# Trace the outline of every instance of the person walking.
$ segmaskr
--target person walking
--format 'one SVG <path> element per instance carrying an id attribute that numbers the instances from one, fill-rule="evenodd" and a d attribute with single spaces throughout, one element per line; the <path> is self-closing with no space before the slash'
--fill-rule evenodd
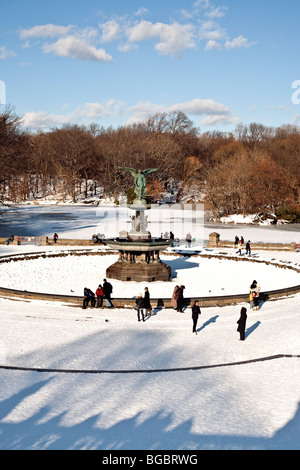
<path id="1" fill-rule="evenodd" d="M 103 305 L 103 297 L 104 297 L 102 285 L 100 283 L 97 289 L 95 294 L 96 294 L 97 299 L 96 308 L 101 308 Z"/>
<path id="2" fill-rule="evenodd" d="M 175 294 L 175 300 L 177 300 L 177 311 L 183 313 L 183 302 L 184 298 L 183 296 L 183 292 L 185 288 L 185 286 L 180 285 L 177 290 Z"/>
<path id="3" fill-rule="evenodd" d="M 250 292 L 249 297 L 250 305 L 250 309 L 253 309 L 254 307 L 254 292 L 256 292 L 257 285 L 257 281 L 255 279 L 250 286 Z"/>
<path id="4" fill-rule="evenodd" d="M 152 308 L 150 300 L 150 294 L 148 288 L 149 287 L 145 287 L 144 292 L 144 305 L 145 313 L 147 316 L 151 316 L 153 312 L 152 313 Z"/>
<path id="5" fill-rule="evenodd" d="M 113 289 L 112 285 L 105 279 L 103 281 L 103 290 L 104 298 L 106 302 L 106 306 L 109 308 L 112 308 L 113 306 L 111 299 L 111 296 Z"/>
<path id="6" fill-rule="evenodd" d="M 235 237 L 234 247 L 237 248 L 239 243 L 239 238 L 240 237 L 236 236 Z"/>
<path id="7" fill-rule="evenodd" d="M 173 232 L 171 230 L 170 232 L 170 237 L 171 247 L 174 247 L 175 243 L 175 237 Z"/>
<path id="8" fill-rule="evenodd" d="M 144 300 L 142 296 L 142 294 L 138 294 L 136 298 L 136 304 L 137 316 L 139 323 L 141 320 L 140 316 L 142 316 L 143 323 L 145 321 L 144 314 Z"/>
<path id="9" fill-rule="evenodd" d="M 248 242 L 246 244 L 246 255 L 247 255 L 251 256 L 251 249 L 250 240 L 248 240 Z"/>
<path id="10" fill-rule="evenodd" d="M 239 240 L 238 245 L 238 251 L 235 253 L 238 253 L 240 255 L 242 254 L 242 250 L 244 242 L 244 238 L 242 236 Z"/>
<path id="11" fill-rule="evenodd" d="M 191 233 L 188 233 L 186 236 L 186 244 L 185 246 L 186 248 L 190 248 L 192 240 L 192 236 Z"/>
<path id="12" fill-rule="evenodd" d="M 58 235 L 57 233 L 54 233 L 53 239 L 54 243 L 57 243 Z"/>
<path id="13" fill-rule="evenodd" d="M 171 304 L 174 310 L 177 310 L 178 303 L 176 298 L 175 298 L 177 290 L 180 288 L 178 287 L 180 286 L 176 285 L 173 291 L 172 297 L 171 300 Z"/>
<path id="14" fill-rule="evenodd" d="M 256 286 L 256 288 L 253 292 L 253 296 L 254 296 L 253 300 L 254 304 L 253 310 L 259 310 L 259 301 L 260 291 L 260 287 Z"/>
<path id="15" fill-rule="evenodd" d="M 194 304 L 192 308 L 192 312 L 193 328 L 192 332 L 197 334 L 197 329 L 196 331 L 198 319 L 201 312 L 199 305 L 199 301 L 197 299 Z"/>
<path id="16" fill-rule="evenodd" d="M 237 323 L 238 323 L 238 327 L 237 330 L 240 334 L 240 340 L 243 341 L 244 341 L 245 337 L 246 324 L 247 316 L 247 309 L 244 307 L 243 306 L 240 313 L 240 317 Z"/>
<path id="17" fill-rule="evenodd" d="M 260 288 L 257 284 L 257 282 L 258 281 L 254 280 L 250 287 L 250 309 L 252 305 L 253 311 L 254 310 L 259 310 L 259 302 Z M 252 295 L 252 299 L 251 298 L 251 293 Z M 252 301 L 252 304 L 251 303 L 251 299 Z"/>

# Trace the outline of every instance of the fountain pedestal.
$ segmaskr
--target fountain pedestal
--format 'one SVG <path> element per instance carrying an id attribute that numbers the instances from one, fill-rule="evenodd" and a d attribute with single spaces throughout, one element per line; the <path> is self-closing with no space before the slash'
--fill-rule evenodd
<path id="1" fill-rule="evenodd" d="M 145 212 L 150 208 L 139 201 L 139 204 L 134 204 L 129 208 L 135 211 L 135 215 L 131 217 L 131 230 L 120 232 L 119 237 L 113 240 L 106 240 L 105 244 L 119 251 L 119 260 L 108 268 L 105 277 L 125 281 L 148 282 L 161 281 L 170 281 L 171 277 L 171 268 L 160 260 L 160 252 L 164 250 L 170 245 L 170 241 L 166 240 L 153 240 L 151 234 L 148 230 L 148 217 Z"/>

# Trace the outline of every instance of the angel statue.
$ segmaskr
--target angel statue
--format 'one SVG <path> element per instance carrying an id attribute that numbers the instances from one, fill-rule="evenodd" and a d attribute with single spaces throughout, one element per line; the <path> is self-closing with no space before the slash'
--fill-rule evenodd
<path id="1" fill-rule="evenodd" d="M 138 197 L 138 201 L 143 201 L 143 198 L 146 193 L 146 175 L 152 172 L 155 172 L 159 169 L 152 169 L 138 170 L 138 171 L 131 168 L 120 167 L 121 170 L 125 170 L 130 172 L 134 178 L 135 182 L 135 193 Z"/>

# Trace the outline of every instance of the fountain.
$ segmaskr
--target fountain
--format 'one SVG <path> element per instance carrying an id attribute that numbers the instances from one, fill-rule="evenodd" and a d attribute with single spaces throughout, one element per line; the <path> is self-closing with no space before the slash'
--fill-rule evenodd
<path id="1" fill-rule="evenodd" d="M 124 281 L 151 282 L 158 281 L 169 281 L 171 277 L 171 268 L 160 260 L 160 252 L 166 249 L 170 244 L 169 240 L 153 239 L 148 229 L 148 217 L 146 214 L 150 207 L 144 197 L 146 193 L 146 175 L 157 170 L 157 169 L 136 170 L 122 167 L 121 169 L 130 172 L 134 178 L 135 182 L 135 193 L 137 197 L 129 207 L 135 214 L 131 216 L 131 231 L 121 231 L 118 238 L 106 240 L 105 244 L 119 251 L 119 257 L 118 261 L 109 267 L 106 272 L 106 277 Z"/>

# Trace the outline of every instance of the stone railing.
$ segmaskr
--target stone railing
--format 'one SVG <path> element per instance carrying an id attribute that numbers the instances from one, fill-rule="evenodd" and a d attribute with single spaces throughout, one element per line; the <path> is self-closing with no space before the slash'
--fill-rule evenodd
<path id="1" fill-rule="evenodd" d="M 251 243 L 251 250 L 272 251 L 291 251 L 295 252 L 300 249 L 300 245 L 296 244 L 295 241 L 287 244 L 281 243 Z M 207 245 L 206 244 L 207 248 L 235 248 L 234 242 L 226 241 L 221 241 L 218 233 L 214 232 L 209 235 L 209 241 Z M 246 240 L 243 246 L 245 250 Z"/>

